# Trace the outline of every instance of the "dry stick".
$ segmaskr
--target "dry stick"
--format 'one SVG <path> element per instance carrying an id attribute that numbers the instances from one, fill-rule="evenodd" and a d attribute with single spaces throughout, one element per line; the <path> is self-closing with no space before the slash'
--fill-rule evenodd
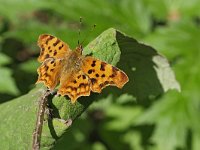
<path id="1" fill-rule="evenodd" d="M 50 91 L 46 90 L 43 96 L 42 95 L 39 101 L 39 108 L 37 114 L 37 118 L 34 132 L 33 133 L 32 149 L 33 150 L 38 150 L 40 149 L 40 145 L 42 130 L 44 117 L 46 105 L 47 103 L 48 98 L 47 100 L 48 95 L 52 94 L 51 93 Z"/>

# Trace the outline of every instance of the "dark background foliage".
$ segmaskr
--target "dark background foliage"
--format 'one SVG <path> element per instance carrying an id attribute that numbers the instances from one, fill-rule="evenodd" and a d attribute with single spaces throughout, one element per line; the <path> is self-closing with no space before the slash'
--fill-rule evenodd
<path id="1" fill-rule="evenodd" d="M 72 49 L 76 47 L 78 39 L 81 41 L 85 40 L 84 46 L 107 28 L 114 27 L 135 38 L 154 47 L 168 58 L 182 87 L 181 94 L 170 90 L 168 93 L 153 100 L 147 100 L 143 102 L 139 102 L 132 99 L 124 101 L 120 100 L 113 102 L 108 98 L 92 104 L 90 108 L 73 125 L 56 145 L 54 149 L 61 149 L 66 146 L 69 149 L 77 149 L 81 148 L 98 150 L 111 149 L 164 149 L 168 150 L 175 149 L 192 149 L 196 150 L 200 149 L 200 120 L 198 115 L 200 112 L 199 88 L 200 74 L 199 68 L 200 62 L 200 1 L 196 0 L 179 0 L 175 1 L 169 0 L 162 0 L 158 1 L 154 0 L 87 0 L 83 1 L 79 0 L 61 0 L 57 1 L 51 0 L 0 0 L 0 103 L 4 103 L 26 93 L 32 89 L 37 78 L 36 70 L 39 65 L 36 59 L 39 53 L 39 49 L 36 44 L 38 36 L 43 33 L 47 33 L 55 35 L 67 42 Z M 79 21 L 80 16 L 84 19 L 81 27 Z M 97 26 L 90 34 L 93 24 L 97 24 Z M 81 29 L 81 37 L 78 36 L 78 29 Z"/>

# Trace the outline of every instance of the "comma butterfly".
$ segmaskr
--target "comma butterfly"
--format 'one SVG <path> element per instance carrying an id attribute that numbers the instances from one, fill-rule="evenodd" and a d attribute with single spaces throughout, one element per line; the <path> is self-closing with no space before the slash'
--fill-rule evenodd
<path id="1" fill-rule="evenodd" d="M 81 96 L 89 96 L 91 91 L 101 93 L 102 89 L 109 85 L 114 86 L 118 86 L 116 87 L 121 88 L 129 81 L 128 76 L 124 72 L 117 68 L 107 63 L 97 59 L 90 56 L 85 56 L 81 54 L 83 49 L 80 44 L 73 52 L 68 45 L 56 37 L 47 34 L 43 34 L 39 36 L 38 45 L 41 49 L 40 55 L 38 61 L 43 64 L 37 69 L 39 75 L 38 79 L 36 83 L 43 82 L 51 91 L 55 88 L 58 83 L 60 83 L 57 93 L 63 96 L 67 94 L 70 98 L 72 103 L 76 102 L 77 98 Z"/>

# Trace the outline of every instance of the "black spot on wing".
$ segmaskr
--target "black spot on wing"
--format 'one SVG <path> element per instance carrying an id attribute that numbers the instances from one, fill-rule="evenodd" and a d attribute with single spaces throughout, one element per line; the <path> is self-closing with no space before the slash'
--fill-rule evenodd
<path id="1" fill-rule="evenodd" d="M 104 78 L 105 76 L 105 74 L 102 74 L 101 77 Z"/>
<path id="2" fill-rule="evenodd" d="M 108 77 L 114 78 L 115 76 L 115 74 L 113 74 Z"/>
<path id="3" fill-rule="evenodd" d="M 53 64 L 55 61 L 53 60 L 49 63 Z"/>
<path id="4" fill-rule="evenodd" d="M 86 79 L 86 76 L 84 75 L 81 76 L 83 77 L 81 78 Z"/>
<path id="5" fill-rule="evenodd" d="M 77 78 L 79 79 L 81 76 L 80 74 Z"/>
<path id="6" fill-rule="evenodd" d="M 96 61 L 94 60 L 91 65 L 93 67 L 97 66 L 96 65 Z"/>
<path id="7" fill-rule="evenodd" d="M 45 67 L 46 72 L 49 68 L 49 66 L 45 66 Z"/>
<path id="8" fill-rule="evenodd" d="M 59 50 L 61 50 L 64 45 L 62 44 L 63 45 L 59 46 Z"/>
<path id="9" fill-rule="evenodd" d="M 58 38 L 54 44 L 53 42 L 53 46 L 56 46 L 59 42 L 60 44 L 60 40 Z"/>
<path id="10" fill-rule="evenodd" d="M 101 66 L 100 69 L 101 71 L 105 71 L 106 62 L 105 64 L 105 62 L 101 62 Z"/>
<path id="11" fill-rule="evenodd" d="M 94 78 L 92 78 L 90 79 L 92 84 L 94 84 L 98 81 Z"/>
<path id="12" fill-rule="evenodd" d="M 92 70 L 91 68 L 89 71 L 88 69 L 88 74 L 92 74 L 92 72 L 94 72 L 93 68 Z"/>
<path id="13" fill-rule="evenodd" d="M 50 76 L 46 73 L 44 73 L 44 76 L 46 77 Z"/>
<path id="14" fill-rule="evenodd" d="M 53 36 L 49 35 L 49 36 L 46 41 L 46 45 L 48 45 L 48 42 L 54 38 Z"/>
<path id="15" fill-rule="evenodd" d="M 56 64 L 56 63 L 54 63 L 53 65 L 55 68 Z"/>
<path id="16" fill-rule="evenodd" d="M 80 87 L 86 87 L 88 84 L 81 83 L 79 86 Z"/>
<path id="17" fill-rule="evenodd" d="M 45 57 L 45 59 L 49 58 L 49 54 L 46 54 Z"/>
<path id="18" fill-rule="evenodd" d="M 54 51 L 54 54 L 52 55 L 56 56 L 57 55 L 57 51 Z"/>

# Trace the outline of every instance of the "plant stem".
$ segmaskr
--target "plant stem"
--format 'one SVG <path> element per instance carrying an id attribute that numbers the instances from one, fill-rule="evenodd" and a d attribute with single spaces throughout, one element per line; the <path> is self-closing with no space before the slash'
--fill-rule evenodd
<path id="1" fill-rule="evenodd" d="M 32 148 L 32 150 L 39 150 L 40 148 L 41 137 L 43 124 L 45 111 L 46 106 L 48 99 L 48 95 L 52 93 L 48 90 L 46 90 L 39 100 L 39 106 L 37 114 L 37 118 L 34 132 L 33 133 Z"/>

